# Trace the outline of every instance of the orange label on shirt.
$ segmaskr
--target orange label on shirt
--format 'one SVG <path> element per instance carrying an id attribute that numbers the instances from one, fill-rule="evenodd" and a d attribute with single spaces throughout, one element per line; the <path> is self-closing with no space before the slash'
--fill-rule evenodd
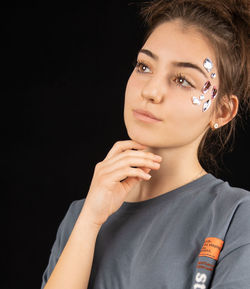
<path id="1" fill-rule="evenodd" d="M 200 253 L 199 256 L 202 257 L 208 257 L 213 259 L 217 261 L 219 257 L 224 241 L 218 238 L 212 237 L 208 237 L 210 238 L 206 238 Z"/>

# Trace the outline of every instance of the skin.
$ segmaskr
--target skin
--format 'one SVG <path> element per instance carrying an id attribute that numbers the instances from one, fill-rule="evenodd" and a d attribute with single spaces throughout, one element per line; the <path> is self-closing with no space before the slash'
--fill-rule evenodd
<path id="1" fill-rule="evenodd" d="M 197 30 L 193 27 L 187 27 L 179 20 L 165 22 L 156 27 L 145 43 L 142 48 L 149 50 L 158 56 L 158 61 L 144 53 L 138 52 L 137 61 L 142 62 L 140 66 L 135 67 L 128 80 L 125 93 L 124 110 L 124 119 L 128 134 L 131 139 L 146 146 L 148 151 L 161 156 L 162 160 L 159 169 L 151 171 L 147 168 L 143 168 L 146 172 L 150 171 L 152 178 L 148 181 L 142 180 L 129 193 L 125 201 L 134 202 L 146 200 L 160 195 L 186 184 L 207 173 L 200 165 L 197 155 L 198 146 L 205 132 L 217 122 L 220 128 L 236 116 L 238 108 L 238 98 L 232 94 L 230 101 L 226 100 L 219 106 L 215 106 L 217 99 L 212 100 L 210 108 L 202 113 L 202 104 L 210 98 L 211 92 L 207 93 L 201 105 L 195 105 L 191 102 L 193 96 L 199 97 L 203 86 L 208 79 L 213 85 L 219 88 L 219 78 L 211 79 L 210 75 L 203 66 L 203 62 L 206 57 L 210 58 L 215 66 L 212 71 L 218 75 L 214 51 L 208 40 Z M 132 109 L 141 109 L 149 111 L 162 121 L 155 123 L 147 123 L 135 118 Z M 172 62 L 190 62 L 195 64 L 203 70 L 205 76 L 197 70 L 192 68 L 174 66 Z M 184 81 L 183 76 L 189 81 Z"/>

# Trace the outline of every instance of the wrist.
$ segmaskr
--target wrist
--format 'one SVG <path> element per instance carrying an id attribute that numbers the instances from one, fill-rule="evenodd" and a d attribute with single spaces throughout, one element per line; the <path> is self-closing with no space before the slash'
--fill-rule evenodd
<path id="1" fill-rule="evenodd" d="M 93 229 L 100 230 L 100 229 L 102 225 L 103 224 L 98 223 L 92 214 L 84 207 L 83 207 L 81 212 L 80 213 L 79 218 L 78 218 L 80 223 L 84 222 L 84 223 L 89 225 L 87 226 L 91 226 Z"/>

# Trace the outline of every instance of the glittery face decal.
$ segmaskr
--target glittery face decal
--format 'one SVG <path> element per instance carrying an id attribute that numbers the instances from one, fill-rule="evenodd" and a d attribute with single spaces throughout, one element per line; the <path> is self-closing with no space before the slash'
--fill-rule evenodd
<path id="1" fill-rule="evenodd" d="M 195 96 L 192 97 L 192 103 L 195 105 L 200 105 L 205 98 L 205 96 L 209 96 L 210 98 L 203 103 L 202 108 L 202 112 L 203 112 L 207 111 L 211 104 L 211 100 L 215 99 L 217 95 L 217 91 L 218 92 L 216 87 L 212 85 L 212 84 L 209 80 L 207 81 L 206 81 L 201 90 L 202 94 L 199 97 Z M 210 79 L 215 79 L 216 77 L 216 73 L 212 72 L 213 66 L 213 65 L 212 61 L 208 58 L 206 58 L 203 62 L 203 66 L 209 74 L 211 72 L 210 77 L 212 78 Z"/>
<path id="2" fill-rule="evenodd" d="M 215 86 L 214 86 L 212 90 L 212 97 L 210 98 L 214 99 L 217 95 L 217 90 Z"/>
<path id="3" fill-rule="evenodd" d="M 193 96 L 192 101 L 192 103 L 196 105 L 200 105 L 201 102 L 200 101 L 197 97 Z"/>
<path id="4" fill-rule="evenodd" d="M 211 86 L 211 85 L 210 81 L 207 81 L 204 85 L 202 89 L 203 94 L 204 93 L 207 93 L 208 91 Z"/>
<path id="5" fill-rule="evenodd" d="M 209 108 L 211 104 L 211 100 L 210 99 L 208 100 L 203 104 L 202 110 L 204 113 L 207 109 L 208 111 L 208 107 Z"/>
<path id="6" fill-rule="evenodd" d="M 210 72 L 212 70 L 213 66 L 213 65 L 212 61 L 208 58 L 206 58 L 203 63 L 204 68 L 208 71 L 206 72 Z"/>

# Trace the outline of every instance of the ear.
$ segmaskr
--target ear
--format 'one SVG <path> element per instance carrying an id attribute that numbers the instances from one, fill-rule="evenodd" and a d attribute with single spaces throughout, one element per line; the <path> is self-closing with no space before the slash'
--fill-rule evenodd
<path id="1" fill-rule="evenodd" d="M 238 111 L 239 104 L 238 97 L 234 95 L 231 95 L 229 99 L 227 96 L 224 96 L 219 104 L 218 103 L 217 109 L 215 113 L 214 122 L 218 123 L 219 127 L 221 127 L 225 125 L 233 119 L 236 115 Z"/>

